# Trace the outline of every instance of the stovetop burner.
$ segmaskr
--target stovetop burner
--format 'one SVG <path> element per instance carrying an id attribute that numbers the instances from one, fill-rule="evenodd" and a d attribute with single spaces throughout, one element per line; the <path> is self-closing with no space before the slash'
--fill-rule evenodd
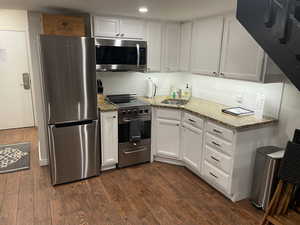
<path id="1" fill-rule="evenodd" d="M 132 94 L 123 94 L 121 95 L 109 95 L 107 96 L 107 100 L 117 105 L 121 108 L 129 107 L 133 107 L 144 106 L 149 105 L 149 103 L 147 103 L 137 98 L 136 95 Z"/>

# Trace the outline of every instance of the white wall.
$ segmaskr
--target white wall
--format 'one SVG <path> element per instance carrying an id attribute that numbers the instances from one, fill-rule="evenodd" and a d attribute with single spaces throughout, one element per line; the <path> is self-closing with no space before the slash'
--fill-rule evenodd
<path id="1" fill-rule="evenodd" d="M 28 26 L 27 19 L 27 11 L 23 10 L 12 10 L 0 9 L 0 30 L 6 30 L 23 31 L 27 31 Z"/>
<path id="2" fill-rule="evenodd" d="M 31 54 L 29 40 L 28 24 L 27 11 L 25 10 L 18 10 L 0 9 L 0 30 L 17 31 L 25 31 L 27 39 L 28 55 L 29 55 L 28 60 L 30 72 L 30 75 L 32 72 L 32 67 L 30 59 L 31 58 Z M 35 91 L 34 82 L 31 91 L 32 89 L 32 98 L 34 115 L 34 119 L 35 125 L 37 125 L 36 114 L 36 110 L 34 102 L 35 102 L 35 98 L 34 93 Z"/>
<path id="3" fill-rule="evenodd" d="M 40 60 L 38 47 L 39 45 L 39 35 L 41 32 L 41 24 L 40 13 L 30 12 L 28 14 L 29 30 L 29 34 L 31 54 L 32 55 L 31 59 L 32 69 L 32 78 L 35 89 L 34 94 L 35 98 L 36 118 L 38 126 L 39 144 L 39 157 L 40 165 L 47 165 L 48 161 L 48 147 L 47 130 L 45 114 L 44 109 L 45 109 L 42 89 Z"/>
<path id="4" fill-rule="evenodd" d="M 279 123 L 277 143 L 280 146 L 285 147 L 288 140 L 292 140 L 293 138 L 294 133 L 295 129 L 300 129 L 300 93 L 296 87 L 289 81 L 286 81 L 284 88 L 282 100 L 282 104 L 280 114 Z"/>
<path id="5" fill-rule="evenodd" d="M 184 88 L 187 83 L 192 84 L 193 96 L 210 100 L 230 106 L 234 106 L 241 105 L 236 102 L 237 96 L 241 96 L 243 100 L 242 106 L 252 109 L 255 109 L 255 104 L 257 93 L 265 94 L 266 98 L 265 109 L 265 115 L 277 118 L 279 114 L 283 83 L 267 84 L 226 79 L 197 75 L 186 73 L 125 73 L 114 72 L 112 73 L 98 73 L 97 77 L 101 79 L 103 83 L 105 95 L 111 94 L 134 93 L 141 96 L 144 96 L 146 92 L 146 78 L 151 77 L 158 85 L 158 90 L 157 95 L 168 95 L 171 85 L 180 88 Z"/>
<path id="6" fill-rule="evenodd" d="M 30 71 L 32 84 L 32 95 L 34 112 L 35 124 L 39 130 L 39 147 L 42 147 L 43 149 L 40 153 L 40 158 L 47 159 L 47 150 L 45 150 L 45 131 L 41 132 L 41 128 L 44 128 L 39 124 L 43 125 L 44 119 L 41 115 L 41 96 L 39 76 L 39 65 L 37 52 L 36 37 L 40 30 L 40 20 L 38 15 L 31 17 L 26 10 L 14 10 L 0 9 L 0 30 L 25 31 L 27 36 L 28 49 L 29 57 L 28 61 L 30 66 Z"/>

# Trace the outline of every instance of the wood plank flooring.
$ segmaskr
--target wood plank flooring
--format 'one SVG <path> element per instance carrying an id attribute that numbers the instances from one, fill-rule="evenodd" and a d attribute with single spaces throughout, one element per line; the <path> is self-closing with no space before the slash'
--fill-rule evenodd
<path id="1" fill-rule="evenodd" d="M 253 208 L 247 200 L 235 204 L 225 198 L 196 176 L 184 168 L 160 163 L 146 164 L 134 167 L 102 173 L 101 176 L 83 181 L 54 187 L 51 186 L 47 167 L 39 168 L 37 146 L 37 133 L 34 128 L 0 131 L 0 144 L 7 144 L 27 141 L 32 142 L 31 161 L 31 169 L 14 173 L 0 175 L 0 225 L 7 225 L 178 225 L 253 225 L 258 224 L 264 214 Z"/>

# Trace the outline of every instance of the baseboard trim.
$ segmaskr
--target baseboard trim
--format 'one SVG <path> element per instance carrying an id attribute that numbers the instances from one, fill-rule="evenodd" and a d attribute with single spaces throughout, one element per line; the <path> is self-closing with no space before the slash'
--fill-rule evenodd
<path id="1" fill-rule="evenodd" d="M 42 168 L 42 166 L 47 166 L 49 164 L 48 159 L 41 159 L 40 146 L 40 141 L 38 144 L 39 158 L 39 164 Z"/>
<path id="2" fill-rule="evenodd" d="M 48 166 L 49 163 L 47 159 L 40 159 L 39 161 L 39 165 L 42 167 L 43 166 Z"/>

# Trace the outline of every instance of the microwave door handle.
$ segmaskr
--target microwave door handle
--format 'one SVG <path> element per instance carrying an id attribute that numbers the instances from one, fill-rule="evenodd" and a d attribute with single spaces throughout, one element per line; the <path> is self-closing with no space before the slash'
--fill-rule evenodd
<path id="1" fill-rule="evenodd" d="M 137 67 L 141 66 L 140 65 L 140 45 L 138 44 L 136 44 L 137 52 Z"/>

